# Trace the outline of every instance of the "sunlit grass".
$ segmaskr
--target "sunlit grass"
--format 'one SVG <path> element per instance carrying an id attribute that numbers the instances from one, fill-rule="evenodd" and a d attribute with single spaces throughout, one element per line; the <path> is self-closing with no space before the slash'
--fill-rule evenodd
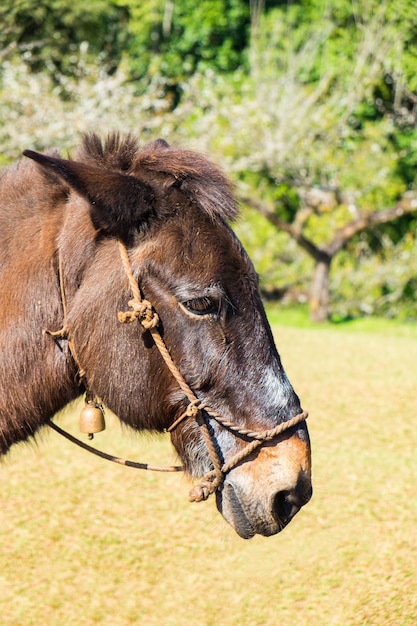
<path id="1" fill-rule="evenodd" d="M 282 533 L 272 538 L 239 539 L 217 513 L 214 502 L 191 504 L 187 501 L 188 484 L 181 474 L 152 474 L 112 464 L 87 454 L 52 432 L 46 432 L 37 445 L 17 447 L 0 469 L 0 624 L 7 626 L 131 626 L 274 626 L 281 623 L 291 626 L 411 626 L 417 623 L 417 577 L 415 553 L 417 541 L 417 482 L 416 381 L 417 339 L 380 332 L 340 332 L 339 327 L 297 328 L 281 324 L 273 327 L 287 373 L 310 413 L 309 424 L 313 444 L 314 498 Z M 124 432 L 110 416 L 108 429 L 96 438 L 97 447 L 141 461 L 173 463 L 173 457 L 168 438 L 134 437 Z M 76 413 L 66 412 L 59 422 L 76 433 Z"/>

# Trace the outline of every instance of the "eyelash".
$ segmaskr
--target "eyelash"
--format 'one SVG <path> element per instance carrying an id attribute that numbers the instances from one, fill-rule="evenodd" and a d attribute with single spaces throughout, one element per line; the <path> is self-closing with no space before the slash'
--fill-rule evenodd
<path id="1" fill-rule="evenodd" d="M 190 313 L 197 316 L 218 316 L 220 309 L 220 302 L 218 302 L 209 297 L 208 296 L 193 299 L 182 302 L 182 306 Z"/>

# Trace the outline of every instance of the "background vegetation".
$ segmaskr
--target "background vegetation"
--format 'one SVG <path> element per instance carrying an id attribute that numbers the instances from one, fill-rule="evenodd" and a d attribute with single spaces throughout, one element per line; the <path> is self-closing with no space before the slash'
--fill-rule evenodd
<path id="1" fill-rule="evenodd" d="M 189 485 L 181 475 L 152 474 L 118 466 L 89 455 L 49 430 L 44 433 L 37 446 L 17 446 L 2 465 L 0 499 L 0 617 L 3 626 L 92 626 L 97 623 L 103 626 L 275 626 L 281 622 L 293 626 L 411 626 L 417 623 L 417 573 L 415 561 L 417 501 L 415 497 L 417 434 L 412 416 L 416 415 L 415 368 L 417 357 L 417 329 L 403 326 L 403 336 L 386 322 L 377 329 L 370 318 L 343 325 L 343 331 L 333 326 L 296 328 L 284 325 L 280 310 L 281 327 L 273 327 L 287 373 L 310 412 L 309 427 L 312 438 L 314 497 L 282 533 L 270 538 L 257 537 L 248 542 L 239 539 L 218 514 L 213 502 L 190 504 L 187 499 Z M 174 461 L 168 440 L 126 435 L 108 416 L 108 429 L 93 440 L 98 447 L 131 458 L 158 463 Z M 59 422 L 77 434 L 78 412 L 65 412 Z"/>
<path id="2" fill-rule="evenodd" d="M 18 157 L 25 147 L 44 149 L 53 145 L 71 151 L 83 130 L 133 130 L 146 141 L 157 136 L 208 152 L 231 174 L 244 209 L 238 231 L 256 264 L 266 294 L 291 302 L 309 301 L 314 320 L 349 318 L 371 313 L 414 320 L 417 312 L 416 191 L 417 134 L 417 8 L 414 0 L 340 0 L 330 3 L 325 0 L 201 0 L 197 5 L 190 0 L 93 0 L 87 5 L 79 0 L 5 0 L 0 8 L 0 158 L 3 165 Z"/>

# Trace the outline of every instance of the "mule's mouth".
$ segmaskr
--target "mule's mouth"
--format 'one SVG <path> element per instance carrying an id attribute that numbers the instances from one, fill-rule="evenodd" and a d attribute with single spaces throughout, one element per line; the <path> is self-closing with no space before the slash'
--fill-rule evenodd
<path id="1" fill-rule="evenodd" d="M 257 532 L 253 525 L 249 520 L 245 513 L 244 509 L 232 486 L 227 484 L 223 485 L 222 489 L 216 492 L 216 500 L 217 508 L 224 518 L 235 530 L 240 537 L 244 539 L 251 539 Z"/>
<path id="2" fill-rule="evenodd" d="M 239 536 L 244 539 L 249 539 L 257 534 L 267 537 L 277 534 L 285 528 L 304 504 L 310 500 L 312 493 L 311 486 L 305 490 L 300 498 L 290 491 L 281 491 L 268 500 L 267 506 L 260 500 L 256 501 L 252 498 L 246 498 L 230 482 L 226 481 L 221 489 L 216 494 L 216 501 L 218 510 Z"/>
<path id="3" fill-rule="evenodd" d="M 258 534 L 266 537 L 276 534 L 281 531 L 285 524 L 283 525 L 273 518 L 272 514 L 268 514 L 262 505 L 255 505 L 255 502 L 244 503 L 231 483 L 225 483 L 220 491 L 217 492 L 216 497 L 217 508 L 224 518 L 234 529 L 239 536 L 244 539 L 249 539 Z"/>

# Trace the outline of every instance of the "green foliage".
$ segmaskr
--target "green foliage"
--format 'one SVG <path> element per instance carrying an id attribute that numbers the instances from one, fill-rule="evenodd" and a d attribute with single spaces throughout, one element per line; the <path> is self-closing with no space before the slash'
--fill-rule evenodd
<path id="1" fill-rule="evenodd" d="M 364 212 L 372 213 L 392 207 L 416 182 L 416 156 L 415 129 L 398 106 L 399 86 L 392 77 L 404 75 L 401 30 L 394 31 L 389 19 L 393 7 L 389 2 L 368 4 L 365 10 L 352 16 L 351 2 L 331 4 L 316 1 L 312 3 L 292 3 L 290 7 L 277 8 L 263 17 L 250 49 L 251 73 L 233 84 L 207 74 L 193 77 L 186 86 L 184 100 L 175 111 L 184 135 L 195 137 L 195 147 L 214 153 L 234 177 L 243 196 L 253 196 L 287 224 L 291 224 L 318 247 L 329 244 L 340 229 Z M 371 312 L 398 314 L 403 294 L 412 292 L 409 272 L 390 270 L 405 259 L 393 245 L 400 245 L 413 223 L 410 216 L 377 228 L 352 240 L 344 257 L 345 275 L 337 263 L 331 286 L 335 308 L 343 301 L 356 314 Z M 297 285 L 304 297 L 309 287 L 300 278 L 312 269 L 300 252 L 299 279 Z M 375 266 L 356 264 L 357 253 L 365 245 Z M 277 249 L 276 259 L 282 258 L 285 246 Z M 321 7 L 323 20 L 311 13 Z M 269 258 L 271 274 L 275 261 L 266 254 L 262 260 Z M 377 256 L 378 248 L 387 254 Z M 269 272 L 261 265 L 263 276 Z M 396 21 L 396 29 L 405 24 Z M 259 246 L 267 249 L 261 238 Z M 408 264 L 411 274 L 416 269 Z M 390 280 L 383 278 L 390 271 Z"/>
<path id="2" fill-rule="evenodd" d="M 22 56 L 32 70 L 46 72 L 58 80 L 62 74 L 68 75 L 77 74 L 80 47 L 90 55 L 90 61 L 97 61 L 111 73 L 117 70 L 125 58 L 131 79 L 140 81 L 142 91 L 150 81 L 157 81 L 167 92 L 171 92 L 173 107 L 179 99 L 181 83 L 196 71 L 211 68 L 218 72 L 231 72 L 243 65 L 250 34 L 250 10 L 246 0 L 202 0 L 196 4 L 193 0 L 92 0 L 87 4 L 79 0 L 4 0 L 0 9 L 0 55 L 9 58 L 15 53 Z"/>
<path id="3" fill-rule="evenodd" d="M 417 127 L 416 125 L 410 128 L 401 129 L 392 136 L 393 145 L 395 146 L 400 157 L 397 162 L 397 167 L 398 175 L 409 185 L 413 185 L 415 183 L 417 175 Z"/>
<path id="4" fill-rule="evenodd" d="M 397 44 L 397 53 L 401 58 L 399 61 L 401 68 L 400 80 L 413 92 L 417 91 L 417 75 L 415 70 L 417 61 L 417 4 L 412 0 L 390 0 L 387 5 L 387 20 L 391 27 L 392 35 Z"/>
<path id="5" fill-rule="evenodd" d="M 126 50 L 129 57 L 129 63 L 133 76 L 142 80 L 149 80 L 157 76 L 163 78 L 167 84 L 176 88 L 188 77 L 196 71 L 211 68 L 218 72 L 230 72 L 238 68 L 243 62 L 243 53 L 248 43 L 250 22 L 249 5 L 242 0 L 201 0 L 197 3 L 192 0 L 115 0 L 117 4 L 128 9 L 130 16 L 128 28 L 130 33 L 129 44 Z"/>
<path id="6" fill-rule="evenodd" d="M 288 223 L 292 223 L 300 207 L 300 199 L 296 189 L 289 181 L 278 179 L 274 177 L 269 169 L 265 168 L 264 170 L 245 170 L 239 173 L 239 180 L 241 184 L 257 190 L 260 195 L 273 206 L 276 214 L 280 219 Z"/>
<path id="7" fill-rule="evenodd" d="M 368 246 L 367 237 L 362 237 L 359 243 L 354 250 L 344 252 L 336 258 L 331 284 L 334 315 L 344 318 L 368 315 L 376 315 L 410 321 L 417 319 L 417 302 L 415 284 L 417 273 L 417 258 L 416 251 L 417 241 L 414 228 L 397 243 L 393 243 L 391 238 L 385 233 L 380 234 L 379 251 L 375 252 Z"/>
<path id="8" fill-rule="evenodd" d="M 100 63 L 105 65 L 109 71 L 114 71 L 118 65 L 127 42 L 126 31 L 128 16 L 126 9 L 119 7 L 111 0 L 91 0 L 87 3 L 81 0 L 3 0 L 0 9 L 0 46 L 3 50 L 3 56 L 17 51 L 31 68 L 37 71 L 47 72 L 51 75 L 73 73 L 78 63 L 80 44 L 91 53 L 91 60 L 100 57 Z"/>
<path id="9" fill-rule="evenodd" d="M 361 0 L 353 4 L 350 0 L 297 0 L 293 2 L 230 0 L 93 0 L 87 6 L 78 0 L 5 0 L 0 8 L 0 144 L 2 164 L 18 156 L 24 147 L 72 149 L 83 130 L 134 130 L 145 140 L 160 137 L 210 153 L 235 180 L 237 193 L 263 203 L 281 220 L 318 246 L 327 246 L 340 229 L 364 211 L 371 213 L 391 207 L 408 191 L 417 189 L 417 115 L 416 111 L 417 5 L 413 0 Z M 334 306 L 341 316 L 369 312 L 411 315 L 415 313 L 414 265 L 416 218 L 409 215 L 355 237 L 347 245 L 334 266 L 331 285 Z M 287 289 L 292 284 L 301 299 L 307 296 L 313 262 L 296 244 L 254 212 L 247 210 L 237 229 L 255 262 L 266 291 Z"/>
<path id="10" fill-rule="evenodd" d="M 288 239 L 286 235 L 275 228 L 256 211 L 244 206 L 240 219 L 236 225 L 235 230 L 242 242 L 255 266 L 260 278 L 261 289 L 266 297 L 273 298 L 278 296 L 283 297 L 287 300 L 291 300 L 294 291 L 303 293 L 309 284 L 305 279 L 306 269 L 308 267 L 308 276 L 311 272 L 312 266 L 311 260 L 305 254 L 301 253 L 294 241 Z"/>

